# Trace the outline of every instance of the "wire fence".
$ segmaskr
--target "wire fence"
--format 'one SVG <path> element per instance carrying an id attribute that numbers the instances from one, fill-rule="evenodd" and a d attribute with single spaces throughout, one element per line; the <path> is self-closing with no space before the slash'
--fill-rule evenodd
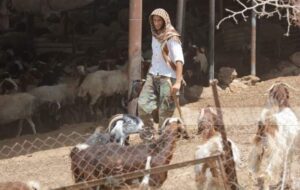
<path id="1" fill-rule="evenodd" d="M 1 175 L 0 182 L 15 181 L 38 181 L 43 189 L 77 189 L 76 185 L 81 184 L 80 188 L 86 189 L 90 189 L 91 186 L 103 184 L 107 185 L 112 189 L 111 185 L 117 186 L 121 186 L 121 189 L 140 189 L 140 183 L 150 171 L 149 184 L 153 186 L 157 185 L 161 189 L 210 189 L 212 184 L 216 185 L 220 189 L 224 189 L 224 182 L 233 183 L 237 189 L 257 189 L 259 184 L 248 172 L 249 166 L 248 161 L 254 146 L 253 137 L 254 139 L 257 129 L 257 119 L 262 108 L 254 107 L 250 108 L 223 108 L 226 131 L 228 136 L 236 145 L 240 152 L 241 165 L 236 163 L 237 182 L 230 181 L 228 182 L 224 173 L 226 168 L 220 167 L 219 159 L 207 160 L 202 164 L 202 158 L 195 158 L 195 154 L 199 149 L 199 145 L 204 146 L 205 141 L 201 135 L 197 135 L 197 125 L 192 122 L 188 123 L 188 130 L 192 137 L 188 140 L 179 139 L 166 136 L 156 143 L 148 146 L 143 144 L 138 135 L 132 135 L 130 138 L 130 146 L 125 147 L 111 146 L 82 146 L 83 144 L 91 134 L 84 134 L 75 132 L 67 133 L 63 133 L 45 138 L 36 138 L 33 140 L 25 140 L 19 143 L 7 144 L 1 143 L 0 150 L 0 171 Z M 291 165 L 290 175 L 292 179 L 291 185 L 292 189 L 300 189 L 300 166 L 299 162 L 300 154 L 300 140 L 298 136 L 295 141 L 295 145 L 291 151 L 295 153 L 293 157 L 289 162 Z M 210 172 L 216 177 L 205 181 L 205 176 L 196 176 L 196 170 L 201 171 Z M 196 122 L 200 112 L 190 111 L 189 113 L 187 109 L 182 112 L 189 115 Z M 77 146 L 77 154 L 72 157 L 71 152 L 74 152 L 75 146 Z M 150 154 L 150 168 L 147 168 L 147 159 Z M 229 161 L 223 156 L 221 165 Z M 213 152 L 208 157 L 221 153 L 219 152 Z M 130 179 L 128 178 L 124 179 L 124 175 L 129 175 Z M 167 176 L 161 174 L 167 170 Z M 162 141 L 162 139 L 170 139 L 167 141 Z M 174 139 L 174 147 L 171 145 Z M 75 171 L 79 168 L 81 171 Z M 75 180 L 77 175 L 78 181 Z M 164 163 L 156 164 L 165 161 Z"/>

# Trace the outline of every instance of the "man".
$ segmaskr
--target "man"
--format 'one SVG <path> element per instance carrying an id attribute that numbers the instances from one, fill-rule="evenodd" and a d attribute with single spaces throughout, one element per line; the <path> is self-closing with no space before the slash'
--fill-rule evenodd
<path id="1" fill-rule="evenodd" d="M 154 131 L 152 117 L 152 112 L 158 108 L 159 124 L 159 133 L 162 133 L 160 128 L 166 118 L 170 117 L 173 115 L 175 108 L 175 103 L 172 97 L 173 94 L 177 93 L 181 86 L 183 65 L 184 63 L 184 59 L 181 45 L 180 36 L 171 24 L 168 13 L 163 9 L 156 9 L 150 14 L 149 18 L 152 35 L 152 55 L 151 66 L 148 72 L 145 83 L 138 100 L 138 112 L 145 125 L 144 131 L 141 136 L 142 140 L 149 141 L 152 139 Z"/>

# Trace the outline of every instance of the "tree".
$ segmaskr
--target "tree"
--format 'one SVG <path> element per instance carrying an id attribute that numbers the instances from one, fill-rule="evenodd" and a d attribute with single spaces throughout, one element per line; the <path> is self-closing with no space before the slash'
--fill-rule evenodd
<path id="1" fill-rule="evenodd" d="M 285 35 L 288 36 L 290 31 L 290 27 L 293 25 L 300 25 L 300 0 L 252 0 L 252 5 L 250 0 L 243 2 L 240 0 L 236 0 L 236 2 L 243 8 L 240 10 L 236 11 L 229 9 L 225 9 L 226 11 L 230 13 L 230 14 L 219 21 L 217 25 L 217 30 L 224 21 L 232 18 L 236 23 L 238 23 L 237 16 L 242 16 L 245 21 L 246 21 L 248 17 L 246 14 L 249 11 L 253 11 L 255 12 L 257 17 L 259 18 L 264 17 L 268 17 L 267 18 L 278 15 L 279 19 L 281 20 L 282 18 L 286 19 L 288 25 L 287 28 Z"/>

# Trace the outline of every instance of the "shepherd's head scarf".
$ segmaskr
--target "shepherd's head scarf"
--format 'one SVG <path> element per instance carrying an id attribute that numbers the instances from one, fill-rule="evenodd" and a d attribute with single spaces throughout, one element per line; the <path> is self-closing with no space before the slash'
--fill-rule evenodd
<path id="1" fill-rule="evenodd" d="M 171 24 L 170 18 L 168 14 L 164 9 L 160 8 L 156 9 L 150 14 L 149 19 L 152 34 L 158 41 L 162 43 L 171 38 L 181 43 L 180 40 L 180 35 Z M 161 33 L 158 34 L 157 30 L 155 29 L 153 21 L 153 16 L 155 15 L 160 16 L 164 21 L 164 27 L 161 32 Z"/>

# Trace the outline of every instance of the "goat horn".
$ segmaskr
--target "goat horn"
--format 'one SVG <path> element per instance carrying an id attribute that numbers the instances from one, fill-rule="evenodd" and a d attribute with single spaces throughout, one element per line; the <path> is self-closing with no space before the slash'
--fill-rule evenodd
<path id="1" fill-rule="evenodd" d="M 216 109 L 215 111 L 212 107 L 209 106 L 210 111 L 214 114 L 217 115 Z"/>
<path id="2" fill-rule="evenodd" d="M 267 94 L 270 90 L 271 92 L 271 89 L 275 88 L 273 87 L 279 82 L 277 82 L 273 84 L 272 85 L 267 91 Z"/>
<path id="3" fill-rule="evenodd" d="M 113 116 L 111 117 L 113 118 L 111 118 L 107 128 L 108 132 L 110 132 L 112 127 L 112 124 L 118 120 L 122 119 L 124 116 L 124 114 L 118 114 Z"/>
<path id="4" fill-rule="evenodd" d="M 198 119 L 199 120 L 203 118 L 204 116 L 204 109 L 203 107 L 200 111 L 200 115 Z"/>
<path id="5" fill-rule="evenodd" d="M 184 126 L 185 126 L 185 125 L 184 121 L 180 118 L 177 118 L 180 123 Z"/>
<path id="6" fill-rule="evenodd" d="M 164 130 L 166 125 L 169 121 L 171 118 L 169 117 L 170 118 L 166 118 L 161 127 L 162 130 Z"/>

